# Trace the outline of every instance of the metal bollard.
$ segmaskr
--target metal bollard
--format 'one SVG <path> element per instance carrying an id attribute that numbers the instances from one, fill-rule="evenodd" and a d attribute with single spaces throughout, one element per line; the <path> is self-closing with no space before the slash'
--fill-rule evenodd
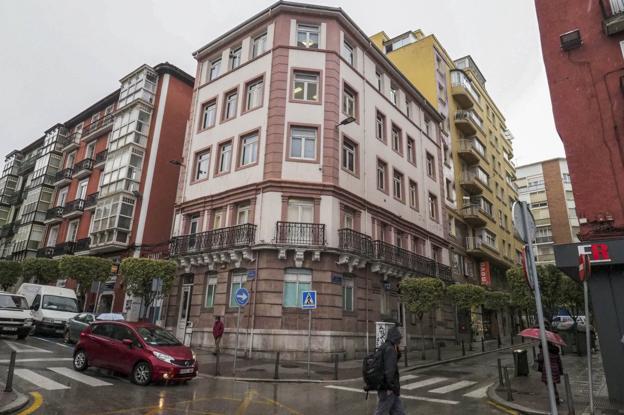
<path id="1" fill-rule="evenodd" d="M 13 351 L 11 353 L 10 360 L 7 377 L 6 383 L 5 392 L 12 392 L 12 388 L 14 369 L 15 367 L 16 353 L 17 352 Z"/>
<path id="2" fill-rule="evenodd" d="M 406 345 L 404 348 L 404 367 L 408 367 L 408 349 Z"/>
<path id="3" fill-rule="evenodd" d="M 485 346 L 484 339 L 485 338 L 481 337 L 481 352 L 485 352 Z"/>
<path id="4" fill-rule="evenodd" d="M 221 374 L 219 368 L 220 356 L 220 352 L 216 354 L 215 371 L 215 376 L 220 376 Z"/>
<path id="5" fill-rule="evenodd" d="M 280 357 L 280 353 L 279 350 L 276 354 L 275 366 L 274 371 L 274 379 L 279 379 L 279 365 Z"/>
<path id="6" fill-rule="evenodd" d="M 497 345 L 499 349 L 502 345 L 502 342 L 500 334 L 498 334 L 497 337 Z"/>
<path id="7" fill-rule="evenodd" d="M 465 346 L 464 344 L 464 340 L 461 341 L 462 351 L 462 356 L 465 356 L 466 354 Z"/>
<path id="8" fill-rule="evenodd" d="M 500 386 L 504 386 L 505 385 L 503 377 L 502 369 L 502 365 L 501 360 L 499 357 L 497 360 L 497 364 L 499 379 L 499 384 Z"/>
<path id="9" fill-rule="evenodd" d="M 509 378 L 508 369 L 509 368 L 505 367 L 503 368 L 504 374 L 505 384 L 507 388 L 507 400 L 509 401 L 513 401 L 512 391 L 511 387 L 511 383 Z"/>
<path id="10" fill-rule="evenodd" d="M 513 333 L 511 334 L 510 335 L 510 341 L 511 345 L 514 345 L 514 337 Z"/>
<path id="11" fill-rule="evenodd" d="M 571 387 L 569 382 L 569 378 L 567 373 L 563 373 L 562 375 L 564 379 L 565 388 L 567 400 L 568 412 L 569 415 L 575 415 L 575 411 L 573 397 L 571 390 Z"/>
<path id="12" fill-rule="evenodd" d="M 338 380 L 339 359 L 339 356 L 340 355 L 336 354 L 334 356 L 334 380 Z"/>
<path id="13" fill-rule="evenodd" d="M 440 343 L 437 343 L 437 360 L 440 361 L 442 360 L 441 351 L 441 347 Z"/>

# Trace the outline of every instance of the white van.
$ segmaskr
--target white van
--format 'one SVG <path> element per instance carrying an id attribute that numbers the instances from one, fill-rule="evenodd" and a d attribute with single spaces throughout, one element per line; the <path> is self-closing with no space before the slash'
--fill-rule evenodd
<path id="1" fill-rule="evenodd" d="M 17 339 L 23 339 L 27 337 L 31 330 L 33 322 L 32 316 L 28 306 L 27 300 L 22 295 L 12 294 L 4 292 L 0 292 L 0 333 L 8 335 L 17 335 Z"/>
<path id="2" fill-rule="evenodd" d="M 78 314 L 78 303 L 76 295 L 74 291 L 70 289 L 52 286 L 26 283 L 22 283 L 16 294 L 23 295 L 26 299 L 32 312 L 36 332 L 45 332 L 62 335 L 64 333 L 66 322 L 71 318 Z"/>

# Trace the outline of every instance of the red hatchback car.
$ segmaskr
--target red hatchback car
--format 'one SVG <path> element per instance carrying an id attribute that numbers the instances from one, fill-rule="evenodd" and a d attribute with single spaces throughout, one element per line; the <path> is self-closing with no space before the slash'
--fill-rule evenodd
<path id="1" fill-rule="evenodd" d="M 197 376 L 198 368 L 195 354 L 190 348 L 183 345 L 169 332 L 151 323 L 116 321 L 104 321 L 93 323 L 80 334 L 80 339 L 74 350 L 73 367 L 78 371 L 84 371 L 89 366 L 108 369 L 128 375 L 135 384 L 146 385 L 153 381 L 166 380 L 187 381 Z"/>

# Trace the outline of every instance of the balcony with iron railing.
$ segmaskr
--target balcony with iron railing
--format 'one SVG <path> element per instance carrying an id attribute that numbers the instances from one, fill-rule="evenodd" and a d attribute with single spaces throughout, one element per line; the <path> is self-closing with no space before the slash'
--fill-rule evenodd
<path id="1" fill-rule="evenodd" d="M 54 256 L 55 248 L 56 247 L 50 246 L 46 247 L 42 247 L 37 250 L 37 255 L 35 256 L 42 258 L 51 258 Z"/>
<path id="2" fill-rule="evenodd" d="M 71 134 L 65 139 L 62 147 L 62 151 L 64 152 L 68 152 L 77 149 L 80 145 L 80 140 L 82 135 L 82 131 L 76 131 Z"/>
<path id="3" fill-rule="evenodd" d="M 491 214 L 490 214 L 479 205 L 469 205 L 462 208 L 461 211 L 462 216 L 465 222 L 474 227 L 482 227 L 486 225 L 488 221 L 493 219 Z"/>
<path id="4" fill-rule="evenodd" d="M 85 199 L 75 199 L 65 204 L 62 214 L 63 218 L 71 218 L 76 217 L 82 215 L 84 209 Z"/>
<path id="5" fill-rule="evenodd" d="M 86 196 L 84 203 L 84 210 L 88 210 L 93 209 L 96 207 L 98 198 L 98 192 L 96 192 L 90 194 Z"/>
<path id="6" fill-rule="evenodd" d="M 58 256 L 67 255 L 73 255 L 75 251 L 76 242 L 70 241 L 58 244 L 54 247 L 53 254 L 54 257 Z"/>
<path id="7" fill-rule="evenodd" d="M 460 139 L 458 149 L 458 155 L 469 164 L 474 164 L 479 163 L 482 159 L 485 160 L 486 156 L 486 152 L 485 148 L 481 142 L 475 137 L 470 137 L 468 138 Z"/>
<path id="8" fill-rule="evenodd" d="M 108 151 L 106 149 L 104 150 L 99 152 L 95 155 L 94 168 L 103 168 L 107 159 L 107 155 Z"/>
<path id="9" fill-rule="evenodd" d="M 171 242 L 170 251 L 171 256 L 176 256 L 199 253 L 204 253 L 239 248 L 244 248 L 254 245 L 257 225 L 251 224 L 244 224 L 230 227 L 215 229 L 205 232 L 174 237 Z"/>
<path id="10" fill-rule="evenodd" d="M 468 192 L 472 194 L 479 194 L 483 192 L 489 185 L 489 178 L 486 174 L 476 169 L 462 171 L 460 179 L 460 185 Z"/>
<path id="11" fill-rule="evenodd" d="M 74 253 L 86 253 L 90 248 L 90 239 L 88 236 L 87 238 L 83 238 L 76 241 L 75 244 Z"/>
<path id="12" fill-rule="evenodd" d="M 57 206 L 51 208 L 47 210 L 44 222 L 45 223 L 47 224 L 61 221 L 63 217 L 64 206 Z"/>
<path id="13" fill-rule="evenodd" d="M 368 257 L 372 257 L 373 251 L 372 238 L 365 234 L 349 229 L 338 229 L 339 243 L 339 248 L 344 251 Z"/>
<path id="14" fill-rule="evenodd" d="M 458 110 L 455 115 L 455 124 L 457 128 L 467 135 L 473 135 L 478 132 L 483 130 L 483 122 L 481 118 L 472 110 Z"/>
<path id="15" fill-rule="evenodd" d="M 112 114 L 109 114 L 104 117 L 93 122 L 83 129 L 82 134 L 82 140 L 87 141 L 97 137 L 100 134 L 104 133 L 108 128 L 112 127 L 114 118 Z"/>
<path id="16" fill-rule="evenodd" d="M 467 109 L 472 108 L 475 104 L 479 104 L 480 100 L 480 94 L 475 89 L 467 75 L 463 71 L 453 70 L 451 73 L 451 92 L 456 101 L 460 104 L 461 107 Z"/>
<path id="17" fill-rule="evenodd" d="M 73 169 L 70 167 L 71 168 L 66 168 L 56 173 L 54 178 L 54 182 L 53 182 L 55 186 L 62 186 L 67 184 L 71 182 L 73 173 Z"/>
<path id="18" fill-rule="evenodd" d="M 277 244 L 299 246 L 323 246 L 326 244 L 325 231 L 325 224 L 306 223 L 277 221 L 276 228 L 275 240 Z"/>
<path id="19" fill-rule="evenodd" d="M 606 35 L 611 36 L 620 33 L 624 31 L 624 0 L 609 0 L 608 2 L 604 0 L 599 0 L 600 7 L 603 19 L 603 28 Z"/>
<path id="20" fill-rule="evenodd" d="M 81 179 L 91 174 L 95 161 L 94 159 L 90 158 L 86 158 L 74 164 L 73 171 L 73 178 L 77 179 Z"/>
<path id="21" fill-rule="evenodd" d="M 476 237 L 466 237 L 466 248 L 467 252 L 474 255 L 478 257 L 482 257 L 486 256 L 492 258 L 498 258 L 498 250 L 495 245 L 495 244 L 487 242 L 485 238 L 480 237 Z"/>

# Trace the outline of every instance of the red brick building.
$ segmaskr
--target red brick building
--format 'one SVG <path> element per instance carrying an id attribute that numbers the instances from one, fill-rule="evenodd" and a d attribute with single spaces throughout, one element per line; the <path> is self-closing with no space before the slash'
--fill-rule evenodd
<path id="1" fill-rule="evenodd" d="M 544 58 L 557 130 L 565 148 L 580 225 L 580 240 L 586 240 L 624 236 L 624 118 L 622 114 L 624 107 L 624 65 L 622 43 L 624 39 L 624 2 L 620 0 L 598 0 L 587 2 L 571 2 L 564 0 L 536 0 L 536 7 Z"/>

